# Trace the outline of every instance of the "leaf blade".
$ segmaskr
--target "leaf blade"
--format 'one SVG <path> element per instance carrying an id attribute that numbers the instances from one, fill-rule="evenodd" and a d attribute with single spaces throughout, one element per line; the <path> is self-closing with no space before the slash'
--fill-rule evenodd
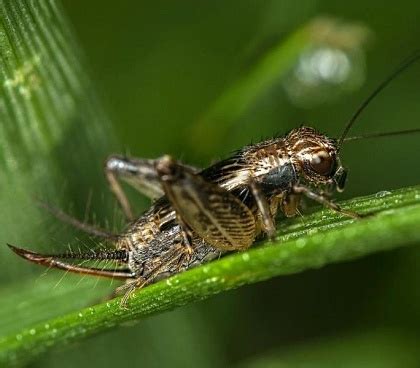
<path id="1" fill-rule="evenodd" d="M 272 277 L 300 272 L 309 269 L 319 268 L 327 264 L 351 260 L 377 252 L 420 243 L 420 234 L 417 227 L 420 222 L 420 187 L 414 187 L 393 192 L 385 197 L 370 196 L 345 202 L 344 206 L 364 212 L 374 209 L 377 213 L 372 217 L 359 221 L 349 220 L 323 210 L 308 216 L 306 223 L 302 225 L 296 219 L 285 222 L 284 228 L 286 235 L 280 235 L 274 243 L 254 248 L 246 252 L 233 254 L 220 260 L 191 270 L 138 291 L 130 301 L 128 311 L 120 308 L 119 299 L 114 300 L 48 321 L 48 329 L 42 323 L 0 340 L 0 362 L 15 363 L 34 357 L 53 346 L 66 344 L 130 321 L 134 321 L 196 301 L 205 299 L 215 294 L 248 284 L 265 280 Z"/>

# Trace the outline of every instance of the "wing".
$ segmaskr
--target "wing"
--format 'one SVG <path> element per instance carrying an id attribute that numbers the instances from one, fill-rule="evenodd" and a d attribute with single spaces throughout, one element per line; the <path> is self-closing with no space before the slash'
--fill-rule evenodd
<path id="1" fill-rule="evenodd" d="M 211 245 L 221 250 L 235 250 L 248 248 L 254 242 L 256 231 L 255 219 L 250 209 L 231 193 L 216 184 L 208 182 L 204 178 L 173 160 L 166 155 L 159 162 L 156 167 L 158 173 L 161 179 L 162 186 L 169 201 L 182 221 L 205 241 Z"/>

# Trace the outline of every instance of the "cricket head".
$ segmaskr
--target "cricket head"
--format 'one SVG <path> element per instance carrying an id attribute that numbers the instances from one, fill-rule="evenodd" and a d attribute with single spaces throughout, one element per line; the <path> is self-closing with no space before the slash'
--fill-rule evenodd
<path id="1" fill-rule="evenodd" d="M 291 131 L 287 137 L 287 141 L 289 153 L 293 162 L 300 170 L 305 180 L 314 185 L 325 185 L 340 192 L 344 189 L 347 175 L 347 171 L 341 164 L 339 156 L 339 152 L 336 140 L 328 137 L 318 132 L 314 129 L 309 127 L 301 127 Z"/>
<path id="2" fill-rule="evenodd" d="M 348 137 L 348 134 L 361 114 L 372 101 L 398 76 L 416 62 L 420 60 L 420 50 L 417 50 L 405 60 L 381 83 L 373 91 L 358 107 L 345 126 L 342 133 L 338 139 L 332 139 L 318 132 L 314 129 L 309 127 L 302 127 L 292 130 L 286 138 L 289 156 L 296 167 L 307 182 L 313 185 L 324 185 L 328 188 L 330 192 L 335 189 L 340 192 L 344 189 L 347 175 L 347 171 L 341 164 L 339 157 L 340 150 L 345 142 L 368 138 L 386 137 L 414 133 L 419 133 L 420 129 L 413 129 L 382 133 L 377 133 L 369 134 L 357 137 Z"/>

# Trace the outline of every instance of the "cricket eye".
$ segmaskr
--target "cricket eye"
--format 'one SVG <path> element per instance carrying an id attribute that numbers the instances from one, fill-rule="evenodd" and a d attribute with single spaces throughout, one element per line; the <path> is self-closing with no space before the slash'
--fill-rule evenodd
<path id="1" fill-rule="evenodd" d="M 319 151 L 313 154 L 312 153 L 310 160 L 309 159 L 309 164 L 312 170 L 316 173 L 323 176 L 328 176 L 332 174 L 334 164 L 334 160 L 333 159 L 327 151 Z"/>

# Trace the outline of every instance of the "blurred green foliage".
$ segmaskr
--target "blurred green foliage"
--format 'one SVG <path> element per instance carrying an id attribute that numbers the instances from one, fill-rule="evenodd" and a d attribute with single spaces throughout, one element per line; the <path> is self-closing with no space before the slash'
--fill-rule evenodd
<path id="1" fill-rule="evenodd" d="M 114 139 L 120 142 L 119 151 L 142 157 L 153 157 L 169 153 L 189 163 L 203 166 L 235 149 L 258 139 L 285 132 L 304 121 L 333 136 L 337 136 L 356 107 L 376 84 L 385 78 L 395 65 L 418 46 L 420 4 L 411 0 L 388 5 L 376 0 L 347 2 L 303 0 L 299 2 L 285 1 L 150 1 L 88 2 L 64 0 L 64 7 L 85 55 L 94 84 L 113 123 Z M 391 344 L 398 353 L 420 362 L 420 354 L 410 347 L 420 333 L 419 248 L 413 247 L 297 275 L 275 279 L 220 295 L 210 300 L 150 319 L 132 328 L 121 328 L 61 352 L 54 352 L 33 363 L 31 367 L 97 367 L 118 366 L 122 362 L 135 366 L 215 366 L 238 365 L 255 360 L 256 367 L 269 351 L 274 360 L 301 361 L 304 353 L 323 362 L 325 352 L 340 339 L 340 360 L 353 361 L 354 354 L 365 354 L 358 346 L 371 344 L 379 357 Z M 373 34 L 366 55 L 366 82 L 358 91 L 341 95 L 334 101 L 304 109 L 292 105 L 280 84 L 275 86 L 234 122 L 220 141 L 191 144 L 191 135 L 198 120 L 242 73 L 271 48 L 322 14 L 365 24 Z M 349 197 L 417 184 L 420 180 L 418 160 L 419 136 L 350 143 L 343 151 L 343 161 L 350 169 L 349 183 L 344 196 Z M 420 69 L 418 64 L 391 85 L 364 113 L 352 133 L 419 127 L 420 115 L 419 93 Z M 76 212 L 83 215 L 83 205 L 91 189 L 96 204 L 103 205 L 102 196 L 107 194 L 104 182 L 99 182 L 101 158 L 91 156 L 91 161 L 72 162 L 72 168 L 80 167 L 83 176 L 62 172 L 75 198 Z M 55 240 L 64 243 L 62 225 L 49 225 L 52 234 L 38 234 L 31 229 L 26 230 L 25 241 L 43 242 Z M 2 281 L 16 287 L 11 280 L 29 272 L 26 264 L 13 261 L 16 266 Z M 367 338 L 354 338 L 353 329 L 383 333 L 366 333 Z M 382 366 L 369 354 L 366 367 Z M 22 209 L 10 207 L 11 214 L 17 219 Z M 64 285 L 71 288 L 78 278 L 69 278 Z M 62 148 L 53 154 L 63 158 L 67 151 Z M 147 201 L 138 200 L 138 209 L 145 208 Z M 20 231 L 14 220 L 10 234 Z M 97 210 L 104 220 L 110 212 Z M 311 343 L 322 338 L 323 344 Z M 32 275 L 39 275 L 40 270 L 33 270 Z"/>

